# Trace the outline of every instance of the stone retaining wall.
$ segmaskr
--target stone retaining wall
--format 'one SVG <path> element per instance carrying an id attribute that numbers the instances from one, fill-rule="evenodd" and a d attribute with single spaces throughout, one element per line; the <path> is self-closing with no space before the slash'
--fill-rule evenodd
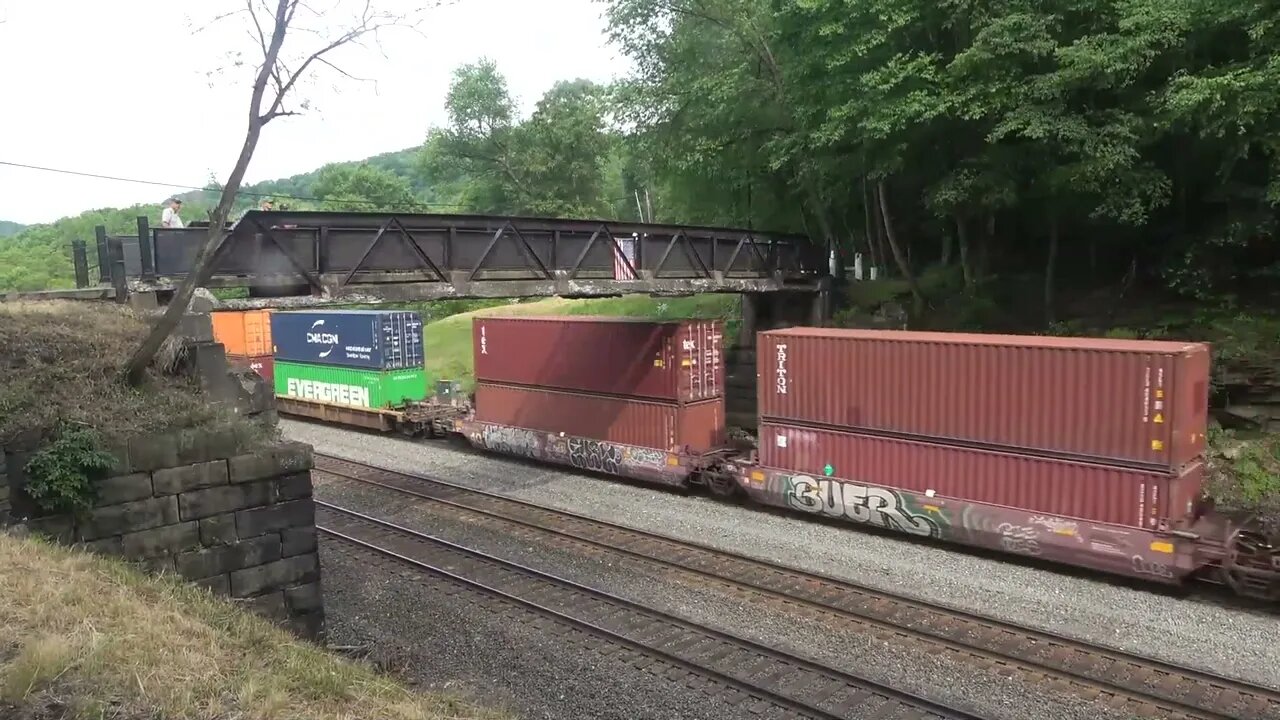
<path id="1" fill-rule="evenodd" d="M 70 544 L 81 544 L 93 551 L 134 561 L 155 572 L 175 573 L 218 594 L 246 603 L 258 613 L 287 625 L 305 637 L 318 638 L 322 633 L 324 616 L 310 471 L 313 463 L 311 446 L 298 443 L 282 444 L 248 454 L 239 454 L 235 435 L 186 431 L 169 435 L 135 440 L 117 453 L 117 470 L 98 484 L 95 506 L 82 516 L 40 516 L 25 493 L 23 468 L 34 450 L 5 449 L 8 480 L 4 491 L 11 496 L 14 519 L 25 519 L 29 528 Z"/>

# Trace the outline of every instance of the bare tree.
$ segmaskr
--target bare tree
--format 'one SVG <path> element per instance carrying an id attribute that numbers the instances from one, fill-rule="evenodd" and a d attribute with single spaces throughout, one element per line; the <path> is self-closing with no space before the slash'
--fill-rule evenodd
<path id="1" fill-rule="evenodd" d="M 146 371 L 166 339 L 179 324 L 196 289 L 208 281 L 213 269 L 212 260 L 227 236 L 226 222 L 264 127 L 277 118 L 300 114 L 294 107 L 306 109 L 307 103 L 290 101 L 298 82 L 316 69 L 324 67 L 350 79 L 357 79 L 337 65 L 331 58 L 335 51 L 347 45 L 358 45 L 389 27 L 417 29 L 425 7 L 393 12 L 376 9 L 374 0 L 364 0 L 363 9 L 349 24 L 336 28 L 323 27 L 333 19 L 331 11 L 318 9 L 305 0 L 244 0 L 244 8 L 216 17 L 214 23 L 237 17 L 246 18 L 250 34 L 263 56 L 252 87 L 245 140 L 235 165 L 221 191 L 220 201 L 210 213 L 208 235 L 196 256 L 192 268 L 176 292 L 166 310 L 134 353 L 124 370 L 124 380 L 135 387 L 144 381 Z M 312 50 L 297 53 L 284 52 L 286 39 L 299 35 L 316 39 Z M 307 17 L 315 23 L 315 27 L 308 26 Z"/>

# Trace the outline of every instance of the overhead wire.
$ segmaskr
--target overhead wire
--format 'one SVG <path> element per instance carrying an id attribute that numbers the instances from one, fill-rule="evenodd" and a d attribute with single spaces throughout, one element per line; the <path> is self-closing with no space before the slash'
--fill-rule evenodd
<path id="1" fill-rule="evenodd" d="M 90 178 L 157 186 L 166 188 L 205 192 L 221 192 L 221 188 L 213 188 L 206 186 L 197 186 L 184 183 L 171 183 L 152 180 L 146 180 L 42 166 L 0 160 L 0 165 Z M 315 202 L 324 202 L 326 198 L 303 196 L 280 193 L 250 191 L 241 189 L 236 196 L 285 199 Z M 471 209 L 473 206 L 457 203 L 432 203 L 416 201 L 411 204 L 412 207 L 431 208 Z M 354 204 L 377 205 L 376 201 L 353 199 L 343 199 L 340 201 Z"/>
<path id="2" fill-rule="evenodd" d="M 202 192 L 221 192 L 221 188 L 123 177 L 43 166 L 0 160 L 0 165 L 47 172 L 120 182 L 124 182 Z M 294 200 L 310 202 L 326 202 L 326 198 L 278 193 L 251 191 L 242 189 L 237 192 L 237 196 Z M 437 203 L 414 201 L 407 204 L 409 207 L 430 209 L 435 208 L 459 210 L 476 210 L 475 206 L 461 203 Z M 378 201 L 342 198 L 339 202 L 364 205 L 381 205 Z M 631 201 L 630 196 L 620 198 L 602 198 L 607 202 Z"/>

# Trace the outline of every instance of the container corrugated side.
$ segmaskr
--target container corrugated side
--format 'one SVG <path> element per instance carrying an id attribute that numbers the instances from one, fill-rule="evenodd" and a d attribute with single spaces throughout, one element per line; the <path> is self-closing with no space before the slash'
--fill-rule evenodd
<path id="1" fill-rule="evenodd" d="M 693 403 L 663 403 L 618 397 L 478 382 L 475 388 L 475 419 L 484 422 L 674 452 L 688 451 L 696 454 L 725 446 L 724 399 L 714 399 Z"/>
<path id="2" fill-rule="evenodd" d="M 340 405 L 377 409 L 402 407 L 406 402 L 422 402 L 427 394 L 427 377 L 424 369 L 376 370 L 305 364 L 276 360 L 274 364 L 274 383 L 276 395 Z"/>
<path id="3" fill-rule="evenodd" d="M 251 357 L 227 355 L 227 360 L 233 366 L 247 368 L 252 370 L 259 374 L 266 382 L 274 387 L 274 358 L 270 355 Z"/>
<path id="4" fill-rule="evenodd" d="M 1176 468 L 1203 454 L 1208 417 L 1209 347 L 1198 343 L 1150 342 L 1102 339 L 795 328 L 758 334 L 758 410 L 761 418 L 1012 449 L 1027 452 L 1162 468 Z"/>
<path id="5" fill-rule="evenodd" d="M 674 401 L 694 402 L 723 396 L 724 388 L 723 322 L 716 320 L 653 321 L 622 317 L 578 316 L 548 317 L 520 316 L 512 317 L 478 317 L 473 320 L 473 354 L 476 380 L 482 381 Z"/>
<path id="6" fill-rule="evenodd" d="M 421 316 L 414 311 L 369 311 L 334 310 L 274 312 L 271 316 L 271 330 L 274 356 L 279 360 L 294 362 L 374 369 L 397 369 L 420 368 L 424 366 L 423 327 Z"/>
<path id="7" fill-rule="evenodd" d="M 223 345 L 228 356 L 251 357 L 259 357 L 272 354 L 271 326 L 270 321 L 271 310 L 247 310 L 243 311 L 215 311 L 210 314 L 215 341 Z"/>
<path id="8" fill-rule="evenodd" d="M 820 478 L 828 476 L 916 493 L 1017 508 L 1035 512 L 1155 530 L 1163 520 L 1173 526 L 1185 519 L 1202 483 L 1203 462 L 1188 463 L 1178 475 L 1099 464 L 939 444 L 762 421 L 759 438 L 760 465 Z"/>

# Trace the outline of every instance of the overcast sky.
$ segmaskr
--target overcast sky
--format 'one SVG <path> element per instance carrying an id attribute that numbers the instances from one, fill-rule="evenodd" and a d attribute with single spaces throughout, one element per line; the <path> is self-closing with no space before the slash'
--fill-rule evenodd
<path id="1" fill-rule="evenodd" d="M 239 0 L 117 0 L 109 3 L 78 0 L 0 0 L 0 161 L 186 185 L 202 185 L 212 173 L 224 181 L 243 142 L 249 83 L 255 70 L 246 66 L 211 83 L 205 74 L 224 64 L 227 49 L 244 49 L 246 59 L 256 60 L 246 18 L 229 19 L 193 36 L 191 32 L 223 8 L 243 7 Z M 444 100 L 453 69 L 486 55 L 496 62 L 525 113 L 556 80 L 582 77 L 603 81 L 625 74 L 628 64 L 604 36 L 603 5 L 591 0 L 454 0 L 451 5 L 429 11 L 423 37 L 403 32 L 385 36 L 379 53 L 353 48 L 337 57 L 345 71 L 377 81 L 376 87 L 324 73 L 303 93 L 317 106 L 304 116 L 275 119 L 264 132 L 248 172 L 247 182 L 290 176 L 333 161 L 352 160 L 421 143 L 428 127 L 445 123 Z M 181 189 L 78 177 L 0 165 L 0 219 L 26 223 L 48 222 L 92 208 L 159 202 Z M 313 39 L 301 35 L 287 39 L 285 46 L 303 50 Z M 389 8 L 421 4 L 405 0 L 374 0 Z M 318 3 L 352 6 L 351 0 L 314 0 Z M 341 24 L 341 11 L 325 16 Z"/>

